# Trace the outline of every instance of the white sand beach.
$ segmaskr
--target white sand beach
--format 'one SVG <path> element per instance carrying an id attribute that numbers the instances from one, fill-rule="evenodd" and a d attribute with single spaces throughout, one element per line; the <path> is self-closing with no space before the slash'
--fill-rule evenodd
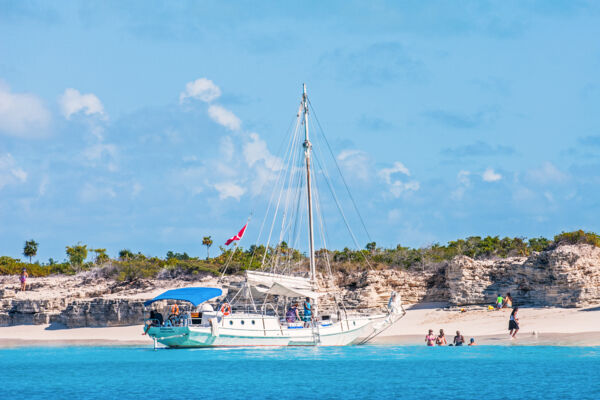
<path id="1" fill-rule="evenodd" d="M 421 304 L 408 309 L 405 317 L 375 340 L 373 344 L 422 344 L 428 329 L 433 329 L 436 333 L 443 328 L 450 342 L 457 329 L 468 339 L 474 337 L 479 345 L 557 345 L 600 346 L 600 305 L 583 308 L 522 308 L 519 314 L 521 329 L 514 341 L 509 339 L 507 327 L 510 310 L 489 311 L 480 307 L 469 309 L 465 312 L 437 308 L 433 305 Z M 142 335 L 142 325 L 116 327 L 60 329 L 46 325 L 20 325 L 0 328 L 0 347 L 29 346 L 41 345 L 46 346 L 108 345 L 115 346 L 151 346 L 153 341 Z"/>

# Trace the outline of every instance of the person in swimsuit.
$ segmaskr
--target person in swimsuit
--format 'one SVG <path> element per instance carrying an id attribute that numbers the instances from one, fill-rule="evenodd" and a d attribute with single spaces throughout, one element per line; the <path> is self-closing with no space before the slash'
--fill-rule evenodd
<path id="1" fill-rule="evenodd" d="M 465 341 L 464 336 L 460 334 L 460 331 L 456 331 L 456 335 L 454 338 L 453 342 L 455 346 L 461 346 L 463 345 Z"/>
<path id="2" fill-rule="evenodd" d="M 476 345 L 475 340 L 476 339 L 472 338 L 470 340 L 470 344 L 469 342 L 468 346 L 476 346 L 477 344 Z"/>
<path id="3" fill-rule="evenodd" d="M 26 291 L 26 281 L 28 277 L 28 274 L 26 268 L 23 268 L 20 276 L 21 290 L 22 291 Z"/>
<path id="4" fill-rule="evenodd" d="M 425 343 L 426 341 L 427 346 L 435 346 L 436 341 L 436 337 L 433 333 L 433 331 L 431 328 L 428 332 L 428 333 L 425 338 Z"/>
<path id="5" fill-rule="evenodd" d="M 513 301 L 510 293 L 507 293 L 504 299 L 503 305 L 502 308 L 511 308 L 512 306 Z"/>
<path id="6" fill-rule="evenodd" d="M 286 314 L 286 321 L 289 323 L 293 323 L 301 319 L 299 315 L 298 306 L 298 304 L 294 304 L 289 307 L 289 308 Z"/>
<path id="7" fill-rule="evenodd" d="M 312 319 L 312 306 L 310 302 L 310 298 L 306 296 L 306 299 L 303 305 L 304 309 L 304 327 L 309 327 Z"/>
<path id="8" fill-rule="evenodd" d="M 445 334 L 443 329 L 440 329 L 439 335 L 437 336 L 436 340 L 436 344 L 440 346 L 443 346 L 447 344 L 446 337 L 445 339 Z"/>
<path id="9" fill-rule="evenodd" d="M 517 313 L 519 309 L 518 307 L 515 307 L 512 312 L 510 316 L 509 323 L 509 334 L 512 340 L 516 335 L 519 330 L 519 323 L 518 325 L 519 320 L 517 316 Z"/>

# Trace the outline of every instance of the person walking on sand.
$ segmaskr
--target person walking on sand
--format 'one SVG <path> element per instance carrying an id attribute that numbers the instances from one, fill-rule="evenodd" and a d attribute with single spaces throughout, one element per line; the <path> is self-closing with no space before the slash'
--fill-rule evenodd
<path id="1" fill-rule="evenodd" d="M 519 320 L 517 314 L 519 307 L 515 307 L 512 312 L 510 316 L 509 323 L 509 334 L 511 338 L 511 339 L 515 338 L 517 333 L 519 330 L 519 323 L 518 325 Z"/>
<path id="2" fill-rule="evenodd" d="M 443 329 L 440 329 L 440 332 L 437 338 L 436 339 L 436 344 L 439 346 L 443 346 L 447 344 L 446 337 L 445 339 L 445 334 Z"/>
<path id="3" fill-rule="evenodd" d="M 436 342 L 436 337 L 433 333 L 433 329 L 429 329 L 428 334 L 425 338 L 425 343 L 426 341 L 427 346 L 434 346 Z"/>
<path id="4" fill-rule="evenodd" d="M 456 331 L 456 335 L 453 340 L 454 346 L 461 346 L 464 344 L 465 340 L 463 335 L 461 335 L 460 331 Z"/>
<path id="5" fill-rule="evenodd" d="M 21 290 L 22 291 L 26 291 L 26 285 L 27 285 L 26 281 L 28 277 L 28 274 L 26 268 L 23 268 L 20 276 Z"/>

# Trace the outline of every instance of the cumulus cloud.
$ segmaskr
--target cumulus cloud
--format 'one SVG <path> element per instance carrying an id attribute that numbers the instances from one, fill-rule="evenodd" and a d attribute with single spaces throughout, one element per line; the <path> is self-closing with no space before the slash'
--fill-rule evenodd
<path id="1" fill-rule="evenodd" d="M 9 87 L 4 84 L 0 81 L 0 134 L 18 137 L 31 138 L 44 136 L 46 132 L 51 119 L 50 114 L 40 99 L 35 95 L 24 93 L 12 93 Z"/>
<path id="2" fill-rule="evenodd" d="M 0 189 L 8 185 L 22 183 L 26 182 L 28 175 L 22 168 L 18 166 L 14 158 L 10 153 L 5 153 L 7 154 L 0 155 Z"/>
<path id="3" fill-rule="evenodd" d="M 390 193 L 396 198 L 400 197 L 403 193 L 410 192 L 414 192 L 420 190 L 420 183 L 417 181 L 404 182 L 398 179 L 394 179 L 393 176 L 399 173 L 410 177 L 410 172 L 406 166 L 403 163 L 396 161 L 391 168 L 384 168 L 379 171 L 378 174 L 388 186 Z"/>
<path id="4" fill-rule="evenodd" d="M 233 182 L 222 182 L 214 185 L 214 187 L 219 193 L 219 198 L 223 200 L 231 197 L 239 201 L 241 196 L 247 191 L 237 184 Z"/>
<path id="5" fill-rule="evenodd" d="M 93 115 L 97 115 L 101 117 L 105 117 L 104 109 L 102 104 L 98 97 L 92 93 L 82 94 L 77 90 L 72 88 L 67 88 L 63 94 L 59 97 L 59 103 L 63 115 L 66 119 L 70 119 L 72 115 L 82 112 L 86 115 L 90 116 Z"/>
<path id="6" fill-rule="evenodd" d="M 340 154 L 336 157 L 341 167 L 349 173 L 353 178 L 357 178 L 363 181 L 367 181 L 369 178 L 369 157 L 367 153 L 363 151 L 352 149 L 347 149 L 340 152 Z"/>
<path id="7" fill-rule="evenodd" d="M 106 164 L 107 169 L 110 171 L 117 171 L 117 155 L 118 151 L 116 146 L 114 144 L 106 143 L 98 143 L 88 147 L 83 150 L 82 155 L 84 159 L 87 164 L 92 166 L 96 166 L 100 164 Z"/>
<path id="8" fill-rule="evenodd" d="M 378 175 L 383 178 L 386 183 L 391 184 L 392 182 L 392 175 L 398 173 L 403 174 L 410 177 L 410 172 L 404 164 L 400 162 L 395 162 L 391 168 L 384 168 L 379 171 Z"/>
<path id="9" fill-rule="evenodd" d="M 528 171 L 527 176 L 530 180 L 534 182 L 539 184 L 558 183 L 562 183 L 566 182 L 569 178 L 569 176 L 561 171 L 557 168 L 550 162 L 547 162 L 538 168 Z"/>
<path id="10" fill-rule="evenodd" d="M 488 168 L 483 172 L 482 177 L 485 182 L 494 182 L 498 181 L 502 179 L 502 175 L 496 172 L 492 168 Z"/>
<path id="11" fill-rule="evenodd" d="M 281 159 L 271 154 L 265 141 L 263 141 L 257 133 L 250 133 L 249 137 L 249 141 L 245 143 L 243 150 L 244 156 L 248 166 L 252 167 L 259 161 L 263 160 L 266 167 L 274 171 L 281 169 L 282 165 Z"/>
<path id="12" fill-rule="evenodd" d="M 452 191 L 450 195 L 453 200 L 462 200 L 466 191 L 471 185 L 471 179 L 470 181 L 471 172 L 466 170 L 461 170 L 457 175 L 458 187 Z"/>
<path id="13" fill-rule="evenodd" d="M 241 121 L 234 113 L 227 109 L 219 105 L 210 105 L 208 109 L 208 114 L 211 119 L 217 123 L 225 127 L 230 130 L 234 131 L 238 131 L 241 127 Z"/>
<path id="14" fill-rule="evenodd" d="M 181 92 L 179 97 L 180 103 L 183 103 L 186 99 L 190 98 L 194 98 L 208 103 L 216 99 L 221 96 L 221 91 L 219 87 L 212 81 L 206 78 L 200 78 L 194 81 L 186 83 L 185 91 Z"/>

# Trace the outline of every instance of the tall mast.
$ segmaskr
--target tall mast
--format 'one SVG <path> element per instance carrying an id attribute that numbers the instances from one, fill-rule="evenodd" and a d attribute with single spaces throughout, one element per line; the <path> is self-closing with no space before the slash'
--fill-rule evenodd
<path id="1" fill-rule="evenodd" d="M 312 205 L 311 186 L 310 158 L 311 154 L 311 142 L 309 141 L 308 118 L 308 102 L 306 89 L 306 85 L 303 83 L 303 96 L 302 100 L 304 120 L 305 136 L 305 140 L 303 144 L 306 164 L 307 184 L 308 217 L 309 225 L 309 235 L 310 257 L 310 266 L 311 280 L 313 284 L 316 284 L 316 276 L 315 257 L 314 248 L 313 225 Z"/>

